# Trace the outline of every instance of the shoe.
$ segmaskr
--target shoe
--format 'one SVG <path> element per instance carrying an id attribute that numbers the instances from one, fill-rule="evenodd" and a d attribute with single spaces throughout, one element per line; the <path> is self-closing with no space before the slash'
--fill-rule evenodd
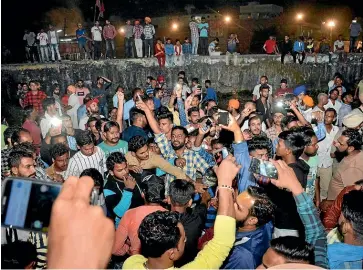
<path id="1" fill-rule="evenodd" d="M 116 57 L 113 57 L 113 59 L 116 59 Z"/>
<path id="2" fill-rule="evenodd" d="M 63 61 L 61 60 L 57 60 L 61 63 Z"/>

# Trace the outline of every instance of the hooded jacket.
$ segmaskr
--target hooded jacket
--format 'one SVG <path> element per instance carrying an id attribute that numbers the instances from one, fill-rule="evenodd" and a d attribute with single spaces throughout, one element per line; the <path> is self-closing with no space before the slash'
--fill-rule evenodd
<path id="1" fill-rule="evenodd" d="M 236 241 L 229 255 L 225 261 L 221 269 L 254 269 L 261 264 L 263 255 L 269 247 L 271 238 L 272 238 L 273 228 L 272 221 L 250 232 L 236 232 Z"/>

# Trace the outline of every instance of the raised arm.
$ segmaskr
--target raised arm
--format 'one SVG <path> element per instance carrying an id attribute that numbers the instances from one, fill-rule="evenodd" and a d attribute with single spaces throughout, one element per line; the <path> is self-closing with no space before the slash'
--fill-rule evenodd
<path id="1" fill-rule="evenodd" d="M 117 92 L 118 106 L 117 112 L 117 116 L 116 120 L 120 127 L 120 131 L 124 130 L 123 129 L 123 121 L 124 99 L 124 93 L 120 92 Z"/>
<path id="2" fill-rule="evenodd" d="M 149 125 L 152 130 L 154 133 L 155 134 L 160 134 L 162 133 L 158 124 L 158 123 L 155 118 L 153 114 L 147 106 L 143 101 L 139 101 L 136 103 L 136 107 L 141 110 L 144 111 Z"/>

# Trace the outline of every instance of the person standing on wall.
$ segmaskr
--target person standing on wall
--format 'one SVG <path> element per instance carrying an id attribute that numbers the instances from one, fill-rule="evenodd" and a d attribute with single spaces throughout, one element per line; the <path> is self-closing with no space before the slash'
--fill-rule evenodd
<path id="1" fill-rule="evenodd" d="M 263 48 L 263 49 L 266 53 L 271 55 L 279 53 L 278 52 L 278 50 L 275 38 L 273 37 L 275 36 L 269 36 L 269 39 L 264 43 Z"/>
<path id="2" fill-rule="evenodd" d="M 87 59 L 87 56 L 90 60 L 91 58 L 87 44 L 87 40 L 88 38 L 86 35 L 86 30 L 83 28 L 81 23 L 78 24 L 78 28 L 76 31 L 76 35 L 78 43 L 78 46 L 80 50 L 80 54 L 83 48 L 85 55 L 84 59 Z"/>
<path id="3" fill-rule="evenodd" d="M 103 30 L 103 34 L 106 44 L 106 55 L 107 59 L 111 58 L 116 59 L 115 41 L 114 40 L 116 36 L 117 33 L 115 27 L 111 24 L 109 20 L 106 20 L 106 24 Z"/>
<path id="4" fill-rule="evenodd" d="M 134 47 L 133 40 L 133 30 L 134 26 L 132 25 L 130 20 L 128 20 L 126 21 L 125 32 L 125 37 L 124 41 L 125 49 L 125 58 L 133 58 L 134 56 L 133 45 Z"/>
<path id="5" fill-rule="evenodd" d="M 208 55 L 208 34 L 209 24 L 206 22 L 205 17 L 202 17 L 201 19 L 201 23 L 197 25 L 200 32 L 199 36 L 201 48 L 200 49 L 201 55 Z"/>
<path id="6" fill-rule="evenodd" d="M 151 18 L 149 17 L 145 17 L 145 22 L 144 31 L 143 31 L 145 39 L 143 40 L 144 46 L 144 57 L 153 57 L 154 55 L 153 38 L 155 34 L 155 30 L 154 25 L 151 24 Z"/>
<path id="7" fill-rule="evenodd" d="M 350 30 L 350 43 L 349 52 L 354 52 L 355 45 L 356 41 L 358 38 L 362 29 L 361 25 L 357 22 L 357 17 L 355 17 L 352 21 L 349 28 Z"/>
<path id="8" fill-rule="evenodd" d="M 198 24 L 196 21 L 195 16 L 192 16 L 190 21 L 189 26 L 191 33 L 192 50 L 192 54 L 195 55 L 199 54 L 198 53 L 199 35 Z"/>
<path id="9" fill-rule="evenodd" d="M 133 31 L 135 41 L 136 53 L 138 58 L 142 58 L 143 52 L 143 43 L 141 37 L 143 33 L 143 28 L 140 24 L 140 22 L 139 20 L 135 20 Z"/>
<path id="10" fill-rule="evenodd" d="M 41 29 L 37 36 L 38 41 L 39 40 L 41 56 L 42 62 L 47 62 L 49 61 L 48 52 L 48 46 L 47 48 L 48 41 L 48 37 L 47 33 L 45 33 L 43 29 Z"/>
<path id="11" fill-rule="evenodd" d="M 57 32 L 53 27 L 52 25 L 49 25 L 48 38 L 48 44 L 50 45 L 52 62 L 55 62 L 55 54 L 57 54 L 57 59 L 60 63 L 61 62 L 61 58 L 59 50 L 59 36 Z"/>
<path id="12" fill-rule="evenodd" d="M 293 45 L 291 40 L 290 39 L 289 35 L 285 35 L 284 40 L 282 44 L 281 51 L 281 63 L 284 64 L 284 60 L 286 55 L 288 54 L 292 54 Z"/>
<path id="13" fill-rule="evenodd" d="M 102 35 L 102 28 L 99 24 L 99 21 L 96 21 L 94 26 L 91 28 L 92 38 L 92 39 L 94 43 L 94 55 L 93 59 L 95 60 L 99 60 L 101 56 Z"/>

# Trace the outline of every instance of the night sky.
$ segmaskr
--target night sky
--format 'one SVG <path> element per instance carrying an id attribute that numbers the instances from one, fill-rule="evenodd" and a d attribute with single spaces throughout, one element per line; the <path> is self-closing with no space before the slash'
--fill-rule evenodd
<path id="1" fill-rule="evenodd" d="M 22 40 L 24 29 L 29 29 L 37 33 L 41 26 L 46 26 L 44 19 L 44 13 L 55 7 L 66 7 L 77 6 L 82 10 L 85 20 L 93 21 L 93 8 L 96 0 L 44 0 L 22 1 L 7 0 L 1 2 L 2 6 L 2 45 L 6 46 L 12 50 L 14 54 L 23 52 L 23 45 Z M 169 12 L 184 12 L 183 7 L 187 4 L 193 4 L 198 8 L 203 9 L 205 5 L 213 8 L 227 5 L 231 6 L 235 5 L 237 11 L 239 5 L 249 1 L 227 0 L 177 0 L 179 1 L 162 0 L 104 0 L 106 18 L 110 15 L 118 15 L 124 18 L 141 18 L 146 15 L 153 16 L 166 14 Z M 338 0 L 307 0 L 303 1 L 291 0 L 267 0 L 259 2 L 262 4 L 275 4 L 283 6 L 286 11 L 297 10 L 298 7 L 321 6 L 323 11 L 325 7 L 336 7 L 333 12 L 338 13 L 343 1 Z M 351 9 L 353 15 L 363 17 L 363 10 L 360 1 L 354 0 L 344 0 L 344 7 Z M 312 20 L 318 16 L 311 16 Z"/>

